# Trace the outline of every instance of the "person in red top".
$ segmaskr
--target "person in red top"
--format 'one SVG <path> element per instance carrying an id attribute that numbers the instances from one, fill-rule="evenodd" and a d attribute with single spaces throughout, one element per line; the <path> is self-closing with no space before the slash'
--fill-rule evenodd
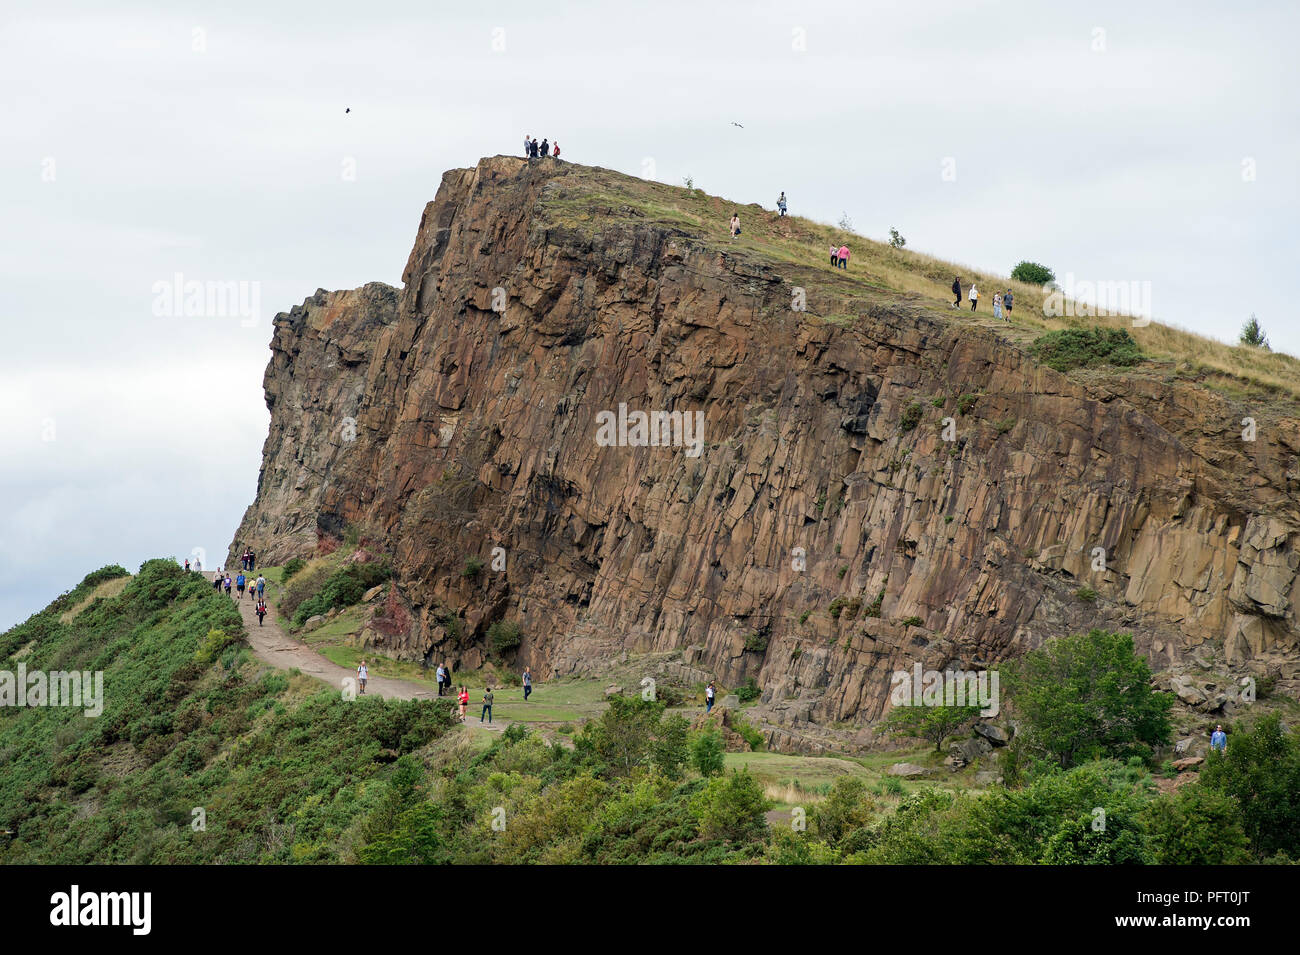
<path id="1" fill-rule="evenodd" d="M 466 686 L 462 685 L 458 694 L 459 714 L 462 721 L 465 721 L 469 697 L 468 691 Z"/>
<path id="2" fill-rule="evenodd" d="M 553 145 L 552 154 L 553 158 L 559 159 L 560 153 L 560 148 L 557 141 Z"/>

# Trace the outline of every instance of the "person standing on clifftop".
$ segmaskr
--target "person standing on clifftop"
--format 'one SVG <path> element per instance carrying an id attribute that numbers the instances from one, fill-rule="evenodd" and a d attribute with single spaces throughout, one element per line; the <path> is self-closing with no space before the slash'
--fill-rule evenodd
<path id="1" fill-rule="evenodd" d="M 979 297 L 979 294 L 974 283 L 971 284 L 969 292 L 969 299 L 971 303 L 971 310 L 972 312 L 976 311 Z"/>
<path id="2" fill-rule="evenodd" d="M 838 250 L 839 268 L 847 270 L 847 265 L 850 253 L 848 248 L 846 245 L 842 245 Z"/>
<path id="3" fill-rule="evenodd" d="M 525 134 L 524 140 L 525 158 L 531 158 L 531 138 L 529 134 Z"/>
<path id="4" fill-rule="evenodd" d="M 959 277 L 955 277 L 951 289 L 955 296 L 955 301 L 951 307 L 954 308 L 960 307 L 961 301 L 961 285 Z"/>
<path id="5" fill-rule="evenodd" d="M 1012 292 L 1009 288 L 1003 295 L 1004 319 L 1009 322 L 1011 316 L 1013 301 L 1013 296 Z"/>
<path id="6" fill-rule="evenodd" d="M 787 205 L 785 193 L 782 191 L 777 201 L 777 208 L 780 216 L 785 217 L 787 213 Z"/>
<path id="7" fill-rule="evenodd" d="M 553 145 L 552 152 L 552 157 L 558 161 L 560 154 L 560 148 L 557 140 Z"/>
<path id="8" fill-rule="evenodd" d="M 1003 313 L 1002 303 L 1003 301 L 1002 294 L 995 292 L 993 300 L 993 309 L 995 318 L 1003 318 Z"/>
<path id="9" fill-rule="evenodd" d="M 733 239 L 741 234 L 740 220 L 737 212 L 733 212 L 730 222 L 730 232 Z"/>
<path id="10" fill-rule="evenodd" d="M 541 144 L 540 151 L 540 155 L 543 159 L 549 155 L 549 142 L 545 137 Z"/>

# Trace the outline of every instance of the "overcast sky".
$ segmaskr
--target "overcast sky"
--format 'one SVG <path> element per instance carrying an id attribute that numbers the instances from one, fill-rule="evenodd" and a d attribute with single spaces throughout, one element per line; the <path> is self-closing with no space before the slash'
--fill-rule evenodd
<path id="1" fill-rule="evenodd" d="M 1254 311 L 1278 348 L 1300 353 L 1292 286 L 1297 258 L 1299 19 L 1295 4 L 1078 2 L 1054 3 L 512 3 L 148 2 L 73 3 L 6 1 L 0 12 L 0 297 L 0 628 L 19 622 L 97 566 L 206 551 L 214 567 L 253 496 L 269 419 L 261 386 L 273 318 L 315 291 L 399 280 L 422 210 L 446 170 L 519 149 L 524 132 L 560 140 L 566 159 L 620 170 L 769 206 L 784 189 L 793 212 L 830 222 L 847 213 L 860 233 L 882 239 L 895 225 L 916 249 L 1004 274 L 1024 257 L 1087 281 L 1149 281 L 1155 317 L 1229 341 Z M 157 288 L 181 280 L 244 284 L 247 308 L 200 316 L 167 305 Z"/>

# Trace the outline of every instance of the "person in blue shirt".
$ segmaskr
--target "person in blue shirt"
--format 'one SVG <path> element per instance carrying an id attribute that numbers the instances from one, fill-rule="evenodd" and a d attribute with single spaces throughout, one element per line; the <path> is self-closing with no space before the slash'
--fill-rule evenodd
<path id="1" fill-rule="evenodd" d="M 1221 725 L 1217 725 L 1215 731 L 1212 733 L 1210 746 L 1212 750 L 1216 750 L 1226 753 L 1226 735 Z"/>
<path id="2" fill-rule="evenodd" d="M 235 582 L 238 593 L 241 598 L 244 594 L 246 582 L 245 574 L 241 573 L 237 575 Z"/>

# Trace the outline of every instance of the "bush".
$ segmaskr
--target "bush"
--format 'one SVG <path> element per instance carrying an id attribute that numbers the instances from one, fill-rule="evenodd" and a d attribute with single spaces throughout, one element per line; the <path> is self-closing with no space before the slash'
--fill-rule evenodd
<path id="1" fill-rule="evenodd" d="M 496 621 L 489 627 L 488 634 L 489 643 L 492 649 L 496 654 L 501 655 L 521 645 L 521 632 L 519 626 L 513 622 L 503 621 Z"/>
<path id="2" fill-rule="evenodd" d="M 755 678 L 749 677 L 746 682 L 735 689 L 736 694 L 742 703 L 746 702 L 750 702 L 759 698 L 761 694 L 761 690 L 757 684 Z"/>
<path id="3" fill-rule="evenodd" d="M 730 720 L 732 729 L 743 738 L 750 747 L 751 751 L 761 751 L 766 743 L 766 739 L 760 731 L 753 727 L 733 710 Z"/>
<path id="4" fill-rule="evenodd" d="M 836 597 L 828 607 L 829 612 L 834 619 L 839 620 L 843 614 L 847 620 L 855 619 L 862 607 L 862 601 L 858 598 L 852 598 Z"/>
<path id="5" fill-rule="evenodd" d="M 767 829 L 765 814 L 771 806 L 761 788 L 747 770 L 739 772 L 734 770 L 727 777 L 713 777 L 691 801 L 691 808 L 699 823 L 701 834 L 707 838 L 715 838 L 734 842 L 763 840 Z"/>
<path id="6" fill-rule="evenodd" d="M 1260 348 L 1266 350 L 1270 349 L 1269 343 L 1255 315 L 1253 313 L 1250 318 L 1243 326 L 1239 340 L 1242 345 Z"/>
<path id="7" fill-rule="evenodd" d="M 906 243 L 906 239 L 900 234 L 896 228 L 891 227 L 889 231 L 890 235 L 889 243 L 891 247 L 898 249 L 905 247 Z"/>
<path id="8" fill-rule="evenodd" d="M 1239 807 L 1239 817 L 1256 856 L 1263 860 L 1282 852 L 1293 860 L 1300 859 L 1300 829 L 1294 822 L 1300 815 L 1300 734 L 1285 729 L 1277 713 L 1262 716 L 1249 732 L 1232 733 L 1225 753 L 1211 752 L 1200 773 L 1199 784 L 1233 798 Z"/>
<path id="9" fill-rule="evenodd" d="M 286 583 L 307 565 L 307 561 L 298 557 L 294 557 L 287 561 L 282 568 L 282 583 Z"/>
<path id="10" fill-rule="evenodd" d="M 1136 342 L 1126 329 L 1093 327 L 1082 329 L 1066 329 L 1047 333 L 1035 340 L 1030 352 L 1043 363 L 1059 372 L 1066 372 L 1074 368 L 1107 365 L 1126 367 L 1136 365 L 1144 358 Z"/>
<path id="11" fill-rule="evenodd" d="M 867 617 L 879 618 L 881 616 L 883 600 L 886 594 L 883 588 L 870 605 L 866 608 L 865 615 Z"/>
<path id="12" fill-rule="evenodd" d="M 1095 590 L 1086 586 L 1077 589 L 1075 593 L 1076 598 L 1082 601 L 1088 602 L 1092 602 L 1096 600 L 1098 595 Z"/>
<path id="13" fill-rule="evenodd" d="M 749 632 L 744 641 L 743 649 L 748 652 L 765 652 L 768 646 L 769 637 L 766 630 Z"/>
<path id="14" fill-rule="evenodd" d="M 1021 261 L 1013 269 L 1011 273 L 1011 279 L 1032 285 L 1043 286 L 1055 281 L 1055 274 L 1051 269 L 1038 263 L 1027 261 Z"/>
<path id="15" fill-rule="evenodd" d="M 463 578 L 472 578 L 478 575 L 484 565 L 484 561 L 480 558 L 476 556 L 472 556 L 466 559 L 463 569 L 461 573 Z"/>
<path id="16" fill-rule="evenodd" d="M 922 617 L 913 615 L 905 618 L 900 621 L 904 627 L 918 627 L 923 625 L 924 621 Z"/>
<path id="17" fill-rule="evenodd" d="M 237 634 L 228 634 L 223 630 L 214 628 L 209 630 L 207 635 L 195 653 L 194 658 L 199 664 L 210 664 L 219 658 L 227 648 L 240 641 L 241 637 Z"/>
<path id="18" fill-rule="evenodd" d="M 905 409 L 900 422 L 901 429 L 905 432 L 909 432 L 917 427 L 923 415 L 923 406 L 917 402 L 913 402 Z"/>
<path id="19" fill-rule="evenodd" d="M 978 395 L 970 393 L 964 393 L 959 398 L 957 404 L 957 408 L 960 415 L 965 416 L 973 409 L 978 400 Z"/>
<path id="20" fill-rule="evenodd" d="M 345 608 L 359 603 L 367 590 L 389 578 L 390 572 L 386 564 L 374 562 L 348 564 L 328 576 L 317 594 L 302 601 L 295 610 L 292 619 L 295 626 L 301 626 L 305 621 L 313 616 L 324 614 L 335 608 Z"/>
<path id="21" fill-rule="evenodd" d="M 724 767 L 724 747 L 720 736 L 715 730 L 705 730 L 695 735 L 690 745 L 690 764 L 705 778 L 721 774 Z"/>

